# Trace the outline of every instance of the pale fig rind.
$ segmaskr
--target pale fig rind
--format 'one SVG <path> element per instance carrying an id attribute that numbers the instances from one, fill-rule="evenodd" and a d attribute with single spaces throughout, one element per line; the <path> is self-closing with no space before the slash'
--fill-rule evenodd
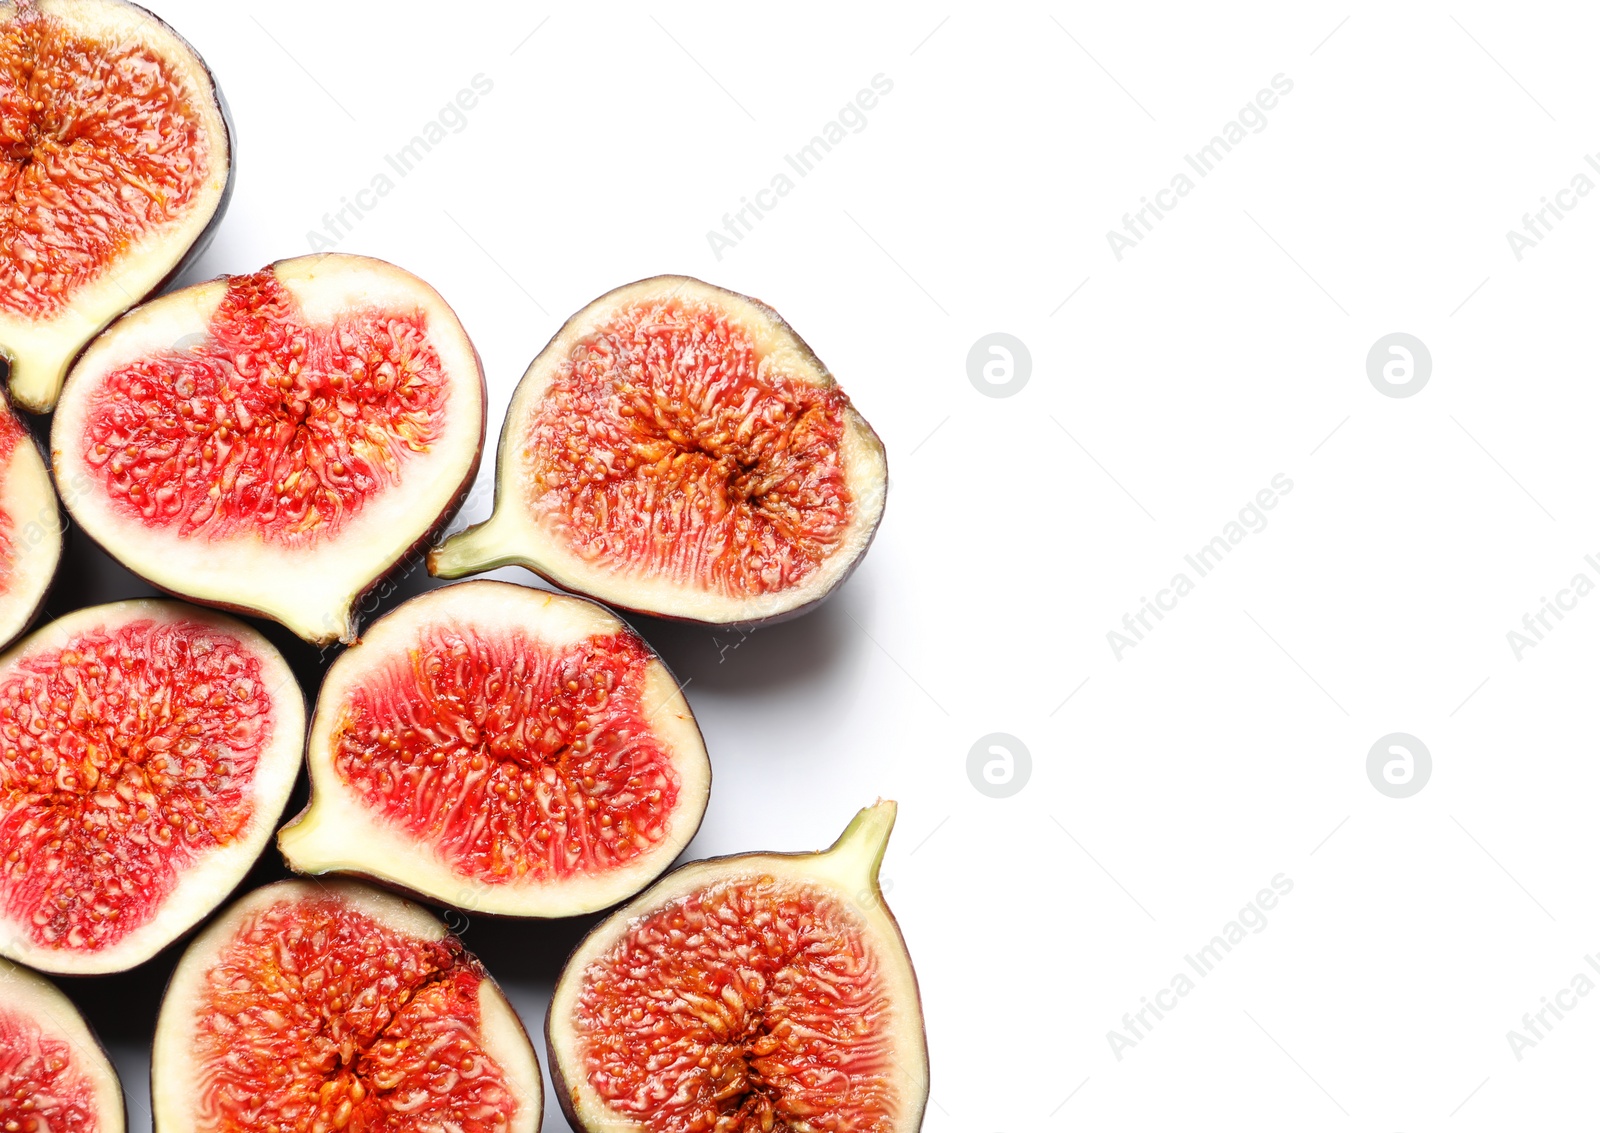
<path id="1" fill-rule="evenodd" d="M 208 916 L 246 876 L 270 839 L 286 805 L 300 768 L 305 732 L 305 704 L 300 688 L 282 655 L 256 629 L 223 614 L 167 599 L 134 599 L 76 610 L 41 627 L 0 656 L 0 683 L 35 656 L 59 652 L 79 633 L 94 633 L 144 621 L 202 626 L 238 641 L 257 660 L 273 714 L 271 736 L 257 754 L 255 772 L 248 786 L 250 814 L 247 824 L 230 841 L 204 851 L 182 868 L 173 887 L 159 900 L 150 916 L 111 944 L 95 949 L 45 946 L 33 940 L 25 909 L 13 917 L 0 910 L 0 955 L 39 970 L 68 976 L 122 972 L 145 962 Z M 94 902 L 95 892 L 80 894 L 83 903 Z M 0 763 L 6 759 L 6 746 L 0 738 Z M 0 897 L 7 881 L 0 875 Z"/>
<path id="2" fill-rule="evenodd" d="M 124 315 L 86 350 L 72 370 L 50 433 L 52 465 L 57 488 L 69 513 L 101 547 L 136 575 L 183 599 L 275 620 L 315 646 L 356 640 L 361 598 L 441 531 L 465 498 L 477 473 L 486 427 L 486 385 L 479 355 L 454 311 L 429 284 L 390 263 L 366 257 L 333 253 L 280 260 L 266 269 L 298 303 L 308 325 L 316 329 L 341 316 L 372 310 L 414 312 L 422 319 L 441 363 L 444 382 L 443 436 L 399 465 L 398 482 L 374 489 L 340 527 L 305 546 L 289 545 L 250 529 L 200 537 L 130 518 L 115 506 L 81 449 L 97 386 L 120 369 L 205 334 L 234 277 L 225 277 L 164 295 Z"/>
<path id="3" fill-rule="evenodd" d="M 408 600 L 367 628 L 359 642 L 340 654 L 326 674 L 313 715 L 306 756 L 313 794 L 305 810 L 279 832 L 278 845 L 291 869 L 306 875 L 347 874 L 471 912 L 496 916 L 554 918 L 599 911 L 633 895 L 666 870 L 697 832 L 709 798 L 712 769 L 693 713 L 668 668 L 620 619 L 595 602 L 500 581 L 477 580 L 430 591 Z M 666 749 L 678 778 L 678 792 L 662 839 L 626 863 L 602 870 L 540 880 L 531 874 L 489 882 L 458 867 L 439 848 L 375 811 L 335 767 L 335 746 L 351 696 L 387 664 L 417 665 L 422 639 L 438 630 L 486 636 L 514 628 L 536 646 L 556 652 L 594 638 L 626 636 L 650 654 L 639 710 L 653 738 Z"/>
<path id="4" fill-rule="evenodd" d="M 5 359 L 9 392 L 14 405 L 38 415 L 53 410 L 70 367 L 83 348 L 117 316 L 170 282 L 197 259 L 211 241 L 233 192 L 234 143 L 230 118 L 222 93 L 207 65 L 186 40 L 152 12 L 125 0 L 37 0 L 34 6 L 42 15 L 62 21 L 71 31 L 113 45 L 137 43 L 152 49 L 171 68 L 185 88 L 207 138 L 207 165 L 190 208 L 167 224 L 146 230 L 108 262 L 97 277 L 75 290 L 65 306 L 50 316 L 30 318 L 0 310 L 0 356 Z M 14 20 L 25 5 L 0 4 L 0 23 Z"/>
<path id="5" fill-rule="evenodd" d="M 769 305 L 688 276 L 663 275 L 638 281 L 605 293 L 570 318 L 535 358 L 519 382 L 506 414 L 498 445 L 495 508 L 489 519 L 447 539 L 428 558 L 431 573 L 449 579 L 512 565 L 527 568 L 553 584 L 616 608 L 665 619 L 713 625 L 753 626 L 785 620 L 810 610 L 834 593 L 861 562 L 881 522 L 888 483 L 886 453 L 880 439 L 854 405 L 846 404 L 840 458 L 854 501 L 852 518 L 838 545 L 800 584 L 758 594 L 731 596 L 680 580 L 587 560 L 529 512 L 529 472 L 523 461 L 523 441 L 544 397 L 574 348 L 614 313 L 634 303 L 678 299 L 714 307 L 758 346 L 766 366 L 790 379 L 825 390 L 836 390 L 837 381 L 808 345 Z"/>
<path id="6" fill-rule="evenodd" d="M 65 529 L 55 489 L 38 443 L 9 410 L 0 405 L 0 413 L 14 419 L 0 422 L 0 431 L 17 430 L 10 453 L 0 463 L 0 510 L 10 521 L 5 537 L 11 552 L 10 572 L 0 593 L 0 649 L 10 644 L 36 620 L 53 585 L 62 559 Z"/>
<path id="7" fill-rule="evenodd" d="M 205 977 L 249 919 L 279 904 L 331 897 L 347 904 L 383 928 L 419 941 L 439 941 L 449 936 L 448 928 L 429 912 L 411 901 L 353 880 L 287 880 L 257 888 L 227 908 L 189 945 L 175 968 L 164 995 L 154 1037 L 151 1060 L 151 1100 L 155 1133 L 216 1133 L 216 1127 L 198 1112 L 206 1097 L 206 1082 L 196 1063 L 194 1020 L 203 1007 Z M 491 975 L 481 971 L 478 999 L 483 1047 L 499 1064 L 517 1105 L 503 1127 L 506 1133 L 539 1133 L 543 1111 L 543 1081 L 536 1053 L 519 1016 Z M 309 989 L 302 1001 L 314 1006 L 316 992 Z"/>
<path id="8" fill-rule="evenodd" d="M 93 1133 L 123 1133 L 126 1128 L 125 1102 L 119 1078 L 103 1047 L 74 1004 L 50 980 L 0 957 L 0 1015 L 16 1015 L 24 1025 L 36 1026 L 40 1037 L 64 1043 L 70 1048 L 70 1066 L 85 1078 L 92 1092 L 96 1122 Z M 35 1109 L 35 1115 L 48 1120 L 51 1115 Z"/>
<path id="9" fill-rule="evenodd" d="M 769 880 L 822 891 L 855 910 L 859 930 L 881 967 L 891 1004 L 890 1016 L 873 1021 L 892 1035 L 898 1056 L 894 1061 L 895 1087 L 902 1106 L 889 1127 L 895 1133 L 915 1133 L 921 1126 L 928 1096 L 930 1066 L 917 979 L 899 926 L 884 901 L 878 875 L 897 811 L 894 801 L 881 800 L 859 812 L 831 848 L 815 853 L 753 853 L 705 859 L 678 868 L 595 927 L 570 955 L 558 980 L 546 1017 L 546 1048 L 556 1094 L 571 1128 L 587 1133 L 648 1133 L 648 1126 L 610 1107 L 591 1086 L 582 1066 L 582 1041 L 574 1022 L 586 972 L 605 957 L 634 926 L 663 907 L 726 881 Z M 641 1048 L 639 1059 L 650 1058 L 650 1052 Z"/>

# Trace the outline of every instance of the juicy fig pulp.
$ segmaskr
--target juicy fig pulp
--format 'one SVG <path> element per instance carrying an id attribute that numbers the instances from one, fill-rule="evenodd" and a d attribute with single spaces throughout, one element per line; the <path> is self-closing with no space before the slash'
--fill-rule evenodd
<path id="1" fill-rule="evenodd" d="M 125 1109 L 119 1080 L 103 1049 L 70 1000 L 42 977 L 0 958 L 0 1129 L 10 1133 L 124 1133 Z"/>
<path id="2" fill-rule="evenodd" d="M 37 631 L 0 657 L 0 954 L 42 970 L 73 974 L 121 971 L 145 961 L 212 911 L 245 876 L 279 819 L 299 768 L 306 714 L 301 693 L 282 656 L 255 631 L 232 618 L 172 601 L 134 600 L 75 611 Z"/>
<path id="3" fill-rule="evenodd" d="M 352 882 L 318 883 L 290 881 L 259 888 L 229 908 L 196 939 L 179 962 L 162 1004 L 152 1055 L 152 1106 L 156 1133 L 378 1133 L 537 1133 L 542 1115 L 542 1081 L 536 1056 L 516 1014 L 479 962 L 431 915 L 408 901 Z"/>
<path id="4" fill-rule="evenodd" d="M 223 278 L 163 296 L 131 312 L 96 340 L 74 367 L 52 425 L 52 460 L 68 512 L 115 558 L 159 587 L 185 598 L 270 617 L 315 644 L 355 640 L 355 602 L 454 511 L 476 471 L 485 428 L 485 385 L 477 354 L 455 314 L 429 285 L 390 264 L 362 257 L 333 254 L 284 260 L 254 275 Z"/>
<path id="5" fill-rule="evenodd" d="M 21 422 L 7 409 L 0 406 L 0 649 L 16 638 L 35 618 L 55 577 L 62 556 L 63 528 L 56 494 L 40 451 Z"/>
<path id="6" fill-rule="evenodd" d="M 831 849 L 818 854 L 752 854 L 692 863 L 673 872 L 596 928 L 571 956 L 555 989 L 547 1021 L 547 1040 L 557 1092 L 572 1127 L 592 1133 L 914 1133 L 920 1126 L 929 1088 L 927 1055 L 917 983 L 897 925 L 884 904 L 876 877 L 896 810 L 891 801 L 863 810 Z"/>
<path id="7" fill-rule="evenodd" d="M 198 252 L 225 208 L 231 183 L 232 145 L 220 96 L 207 68 L 186 42 L 148 11 L 120 0 L 24 0 L 0 8 L 0 185 L 0 347 L 8 364 L 11 398 L 26 410 L 45 413 L 55 404 L 66 370 L 83 345 L 117 315 L 162 284 Z"/>
<path id="8" fill-rule="evenodd" d="M 302 873 L 351 872 L 461 908 L 501 915 L 551 917 L 595 911 L 632 895 L 666 869 L 695 833 L 708 802 L 711 768 L 695 720 L 674 679 L 650 647 L 610 613 L 595 603 L 503 582 L 475 580 L 412 598 L 376 623 L 332 664 L 318 699 L 307 752 L 313 795 L 307 810 L 279 834 L 279 846 L 292 869 Z"/>
<path id="9" fill-rule="evenodd" d="M 496 506 L 491 519 L 448 540 L 429 557 L 430 570 L 449 578 L 506 565 L 524 565 L 562 587 L 628 610 L 714 624 L 758 622 L 798 612 L 826 597 L 849 574 L 869 544 L 881 517 L 888 478 L 883 445 L 815 355 L 774 311 L 753 300 L 686 277 L 663 276 L 629 285 L 604 295 L 571 318 L 531 364 L 513 396 L 499 442 Z"/>

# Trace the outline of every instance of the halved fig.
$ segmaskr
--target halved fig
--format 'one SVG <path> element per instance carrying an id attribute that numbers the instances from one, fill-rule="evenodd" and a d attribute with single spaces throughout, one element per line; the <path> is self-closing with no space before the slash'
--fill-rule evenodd
<path id="1" fill-rule="evenodd" d="M 132 600 L 74 611 L 37 631 L 0 657 L 0 954 L 43 970 L 71 974 L 119 972 L 145 961 L 211 912 L 245 876 L 278 822 L 299 768 L 306 724 L 303 697 L 283 658 L 258 632 L 225 615 L 170 600 Z"/>
<path id="2" fill-rule="evenodd" d="M 64 531 L 56 493 L 41 453 L 25 427 L 9 409 L 0 404 L 0 649 L 11 642 L 34 620 L 55 577 L 61 559 Z"/>
<path id="3" fill-rule="evenodd" d="M 0 958 L 0 1129 L 10 1133 L 124 1133 L 125 1105 L 119 1080 L 104 1050 L 71 1001 L 44 978 Z"/>
<path id="4" fill-rule="evenodd" d="M 547 1042 L 557 1094 L 572 1128 L 597 1133 L 916 1133 L 928 1098 L 928 1064 L 918 987 L 898 926 L 881 899 L 877 873 L 895 816 L 895 803 L 882 801 L 859 813 L 832 848 L 817 854 L 751 854 L 697 862 L 680 868 L 598 926 L 574 951 L 557 984 L 547 1018 Z"/>
<path id="5" fill-rule="evenodd" d="M 482 966 L 437 919 L 413 903 L 354 882 L 317 883 L 288 880 L 257 889 L 224 911 L 188 948 L 173 975 L 162 1004 L 152 1051 L 152 1108 L 156 1133 L 448 1133 L 536 1133 L 541 1123 L 544 1088 L 535 1052 L 515 1011 Z"/>
<path id="6" fill-rule="evenodd" d="M 448 540 L 428 557 L 432 573 L 449 578 L 512 564 L 528 567 L 558 585 L 630 611 L 714 624 L 754 623 L 797 613 L 830 595 L 862 557 L 881 519 L 887 480 L 884 446 L 817 357 L 774 311 L 756 301 L 687 277 L 661 276 L 613 290 L 571 318 L 530 365 L 512 398 L 499 444 L 496 508 L 489 520 Z"/>
<path id="7" fill-rule="evenodd" d="M 51 410 L 73 357 L 102 327 L 187 266 L 203 249 L 226 207 L 231 188 L 233 142 L 219 90 L 203 61 L 178 34 L 145 9 L 117 0 L 20 0 L 0 6 L 0 209 L 0 353 L 7 361 L 12 399 L 33 413 Z"/>
<path id="8" fill-rule="evenodd" d="M 668 867 L 697 831 L 709 798 L 710 765 L 696 722 L 675 680 L 651 648 L 616 617 L 596 603 L 504 582 L 475 580 L 412 597 L 376 623 L 331 665 L 319 695 L 307 750 L 313 796 L 306 810 L 279 834 L 279 846 L 292 869 L 304 873 L 351 872 L 455 907 L 499 915 L 553 918 L 600 910 L 636 893 Z"/>
<path id="9" fill-rule="evenodd" d="M 65 504 L 87 533 L 132 571 L 180 597 L 272 618 L 314 644 L 355 640 L 355 602 L 453 512 L 476 472 L 485 429 L 485 384 L 477 353 L 451 308 L 423 280 L 382 261 L 345 254 L 283 260 L 253 275 L 226 277 L 163 296 L 131 312 L 94 342 L 73 369 L 51 429 L 53 466 Z"/>

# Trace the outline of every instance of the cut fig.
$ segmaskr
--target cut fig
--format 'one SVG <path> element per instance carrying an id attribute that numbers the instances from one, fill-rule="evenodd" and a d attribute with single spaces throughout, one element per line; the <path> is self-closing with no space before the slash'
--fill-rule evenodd
<path id="1" fill-rule="evenodd" d="M 450 516 L 475 476 L 485 430 L 485 385 L 478 356 L 454 312 L 431 287 L 398 267 L 360 256 L 324 255 L 285 260 L 253 275 L 219 279 L 163 296 L 131 312 L 94 342 L 73 369 L 52 426 L 52 458 L 65 504 L 87 533 L 129 569 L 180 597 L 269 617 L 316 644 L 355 640 L 355 604 L 364 592 Z"/>
<path id="2" fill-rule="evenodd" d="M 84 345 L 111 320 L 172 278 L 201 252 L 225 209 L 231 188 L 232 141 L 220 94 L 204 62 L 180 36 L 145 9 L 117 0 L 21 0 L 0 6 L 0 188 L 0 352 L 7 361 L 12 399 L 34 413 L 53 408 L 69 365 Z"/>
<path id="3" fill-rule="evenodd" d="M 71 1001 L 44 978 L 0 958 L 0 1129 L 10 1133 L 124 1133 L 125 1107 L 120 1082 L 104 1050 Z"/>
<path id="4" fill-rule="evenodd" d="M 351 872 L 455 907 L 498 915 L 553 918 L 600 910 L 636 893 L 666 869 L 692 838 L 707 806 L 711 768 L 695 719 L 670 672 L 648 645 L 611 613 L 591 602 L 503 582 L 475 580 L 412 598 L 376 623 L 330 667 L 319 695 L 307 753 L 313 793 L 309 808 L 279 834 L 279 846 L 292 869 L 304 873 Z"/>
<path id="5" fill-rule="evenodd" d="M 163 1001 L 152 1052 L 152 1108 L 156 1133 L 533 1133 L 540 1129 L 544 1089 L 536 1056 L 518 1016 L 483 967 L 436 918 L 410 902 L 354 882 L 319 883 L 290 881 L 259 888 L 230 907 L 195 940 L 178 964 Z"/>
<path id="6" fill-rule="evenodd" d="M 62 554 L 63 526 L 55 491 L 40 450 L 20 420 L 8 409 L 0 405 L 0 649 L 9 644 L 34 620 L 56 575 Z"/>
<path id="7" fill-rule="evenodd" d="M 895 803 L 881 802 L 859 813 L 832 848 L 819 854 L 751 854 L 697 862 L 678 869 L 598 926 L 573 952 L 556 987 L 547 1018 L 547 1042 L 557 1094 L 573 1129 L 601 1133 L 914 1133 L 920 1126 L 929 1088 L 927 1055 L 917 982 L 897 924 L 883 902 L 877 875 L 895 814 Z"/>
<path id="8" fill-rule="evenodd" d="M 45 971 L 73 974 L 123 971 L 152 957 L 220 904 L 257 859 L 281 815 L 299 768 L 306 716 L 301 692 L 281 655 L 255 630 L 216 612 L 165 600 L 132 600 L 74 611 L 30 635 L 0 658 L 0 954 Z"/>
<path id="9" fill-rule="evenodd" d="M 662 276 L 614 289 L 571 318 L 530 365 L 512 398 L 499 444 L 496 508 L 488 521 L 450 538 L 428 557 L 432 573 L 449 578 L 513 564 L 531 569 L 557 585 L 621 608 L 668 618 L 717 624 L 754 623 L 797 613 L 825 598 L 849 574 L 866 550 L 882 515 L 887 479 L 884 446 L 817 357 L 773 310 L 756 301 L 686 277 Z"/>

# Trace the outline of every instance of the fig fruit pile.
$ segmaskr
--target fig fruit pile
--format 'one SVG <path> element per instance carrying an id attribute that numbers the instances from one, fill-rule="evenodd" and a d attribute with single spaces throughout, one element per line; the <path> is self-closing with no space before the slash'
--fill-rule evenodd
<path id="1" fill-rule="evenodd" d="M 881 520 L 888 483 L 884 446 L 810 347 L 766 304 L 684 276 L 659 276 L 610 291 L 568 320 L 515 387 L 498 445 L 495 507 L 487 521 L 442 538 L 477 475 L 487 426 L 486 376 L 461 320 L 433 287 L 389 262 L 346 254 L 294 258 L 151 297 L 200 253 L 232 190 L 233 138 L 215 81 L 191 47 L 151 13 L 121 0 L 19 0 L 0 9 L 0 348 L 11 397 L 0 412 L 0 1133 L 122 1133 L 126 1120 L 118 1077 L 73 1003 L 45 977 L 152 971 L 157 954 L 182 948 L 155 1025 L 151 1099 L 156 1133 L 537 1133 L 544 1109 L 540 1063 L 518 1014 L 483 965 L 423 903 L 519 921 L 532 951 L 541 920 L 611 911 L 573 952 L 554 990 L 544 1033 L 560 1106 L 575 1127 L 598 1133 L 915 1133 L 928 1098 L 928 1063 L 916 976 L 877 879 L 897 808 L 884 801 L 862 811 L 831 849 L 813 854 L 752 853 L 671 867 L 695 838 L 711 796 L 711 759 L 683 689 L 649 643 L 612 609 L 711 625 L 753 625 L 799 614 L 832 594 L 862 559 Z M 65 541 L 63 513 L 125 569 L 167 594 L 74 609 L 50 585 L 80 545 Z M 362 625 L 393 589 L 376 587 L 423 564 L 443 579 L 521 565 L 547 585 L 482 579 L 429 588 Z M 48 462 L 13 406 L 48 414 Z M 259 884 L 272 835 L 292 879 Z M 305 807 L 283 822 L 303 766 Z"/>

